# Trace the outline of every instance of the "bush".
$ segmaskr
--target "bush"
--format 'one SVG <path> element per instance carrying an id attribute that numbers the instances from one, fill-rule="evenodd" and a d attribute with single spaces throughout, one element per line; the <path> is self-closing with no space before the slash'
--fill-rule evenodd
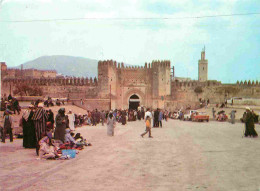
<path id="1" fill-rule="evenodd" d="M 199 94 L 203 92 L 202 87 L 201 86 L 197 86 L 194 90 L 195 93 Z"/>
<path id="2" fill-rule="evenodd" d="M 43 94 L 43 93 L 42 89 L 38 87 L 34 87 L 24 84 L 22 85 L 20 85 L 16 86 L 15 91 L 14 89 L 14 94 L 22 96 L 42 96 Z"/>

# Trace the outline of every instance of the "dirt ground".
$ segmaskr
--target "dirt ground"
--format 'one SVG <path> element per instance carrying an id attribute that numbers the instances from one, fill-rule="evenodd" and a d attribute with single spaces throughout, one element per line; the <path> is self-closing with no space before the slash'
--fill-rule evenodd
<path id="1" fill-rule="evenodd" d="M 139 136 L 144 130 L 144 121 L 129 122 L 125 127 L 118 123 L 113 137 L 107 137 L 106 132 L 106 126 L 99 125 L 95 127 L 87 126 L 77 128 L 76 131 L 81 133 L 93 146 L 87 147 L 78 154 L 75 159 L 63 161 L 53 161 L 39 160 L 35 154 L 35 149 L 23 149 L 22 144 L 22 139 L 16 139 L 10 144 L 8 139 L 5 144 L 0 143 L 0 190 L 26 190 L 30 191 L 43 190 L 73 190 L 106 191 L 129 190 L 148 191 L 152 190 L 165 191 L 199 190 L 220 191 L 255 191 L 260 190 L 260 165 L 259 154 L 260 138 L 241 138 L 245 127 L 242 123 L 231 124 L 227 122 L 219 122 L 213 121 L 200 123 L 175 120 L 171 120 L 167 122 L 163 121 L 163 128 L 152 128 L 153 139 Z M 260 126 L 256 124 L 256 131 L 260 134 Z M 80 111 L 74 108 L 76 113 Z"/>

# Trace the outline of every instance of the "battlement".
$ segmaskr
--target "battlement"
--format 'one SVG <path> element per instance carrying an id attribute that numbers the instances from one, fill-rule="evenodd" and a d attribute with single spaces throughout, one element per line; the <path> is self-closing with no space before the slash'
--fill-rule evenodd
<path id="1" fill-rule="evenodd" d="M 20 79 L 18 78 L 9 78 L 3 79 L 3 85 L 14 84 L 18 85 L 21 84 L 25 84 L 35 86 L 35 85 L 42 86 L 53 86 L 51 85 L 58 86 L 66 85 L 71 86 L 97 86 L 98 84 L 98 82 L 96 76 L 93 80 L 93 78 L 82 78 L 71 77 L 67 78 L 39 78 L 41 79 L 33 78 Z"/>
<path id="2" fill-rule="evenodd" d="M 106 60 L 104 61 L 99 61 L 98 63 L 98 67 L 104 67 L 109 66 L 115 68 L 131 70 L 132 69 L 149 69 L 155 67 L 169 67 L 170 69 L 170 61 L 168 60 L 158 61 L 160 60 L 155 61 L 157 60 L 152 61 L 152 63 L 145 63 L 145 65 L 143 66 L 129 65 L 125 66 L 124 62 L 118 63 L 116 61 L 110 60 Z"/>
<path id="3" fill-rule="evenodd" d="M 251 86 L 249 87 L 254 86 L 260 86 L 260 84 L 257 79 L 255 82 L 253 79 L 252 83 L 250 80 L 248 81 L 245 80 L 244 82 L 242 81 L 239 82 L 238 80 L 236 84 L 239 86 Z"/>
<path id="4" fill-rule="evenodd" d="M 115 67 L 116 69 L 117 65 L 117 62 L 112 60 L 106 60 L 102 61 L 99 61 L 98 63 L 98 67 L 106 66 Z"/>
<path id="5" fill-rule="evenodd" d="M 22 71 L 34 71 L 47 72 L 51 72 L 56 73 L 56 70 L 43 70 L 35 69 L 31 68 L 33 69 L 22 69 Z M 21 69 L 13 68 L 8 68 L 7 71 L 21 71 Z"/>
<path id="6" fill-rule="evenodd" d="M 151 66 L 153 67 L 151 68 L 156 67 L 169 67 L 170 69 L 170 60 L 161 60 L 163 61 L 157 60 L 153 60 Z"/>
<path id="7" fill-rule="evenodd" d="M 211 81 L 201 82 L 197 80 L 193 80 L 189 81 L 172 81 L 171 85 L 173 86 L 171 87 L 193 87 L 200 86 L 204 87 L 209 86 L 216 86 L 221 85 L 221 82 L 213 80 Z"/>

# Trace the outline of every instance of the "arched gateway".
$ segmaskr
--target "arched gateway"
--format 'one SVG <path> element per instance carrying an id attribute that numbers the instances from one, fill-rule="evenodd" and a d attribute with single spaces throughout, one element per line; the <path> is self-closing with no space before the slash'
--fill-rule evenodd
<path id="1" fill-rule="evenodd" d="M 136 94 L 132 94 L 134 95 L 130 96 L 129 101 L 129 109 L 132 109 L 137 110 L 137 109 L 140 105 L 140 99 Z"/>

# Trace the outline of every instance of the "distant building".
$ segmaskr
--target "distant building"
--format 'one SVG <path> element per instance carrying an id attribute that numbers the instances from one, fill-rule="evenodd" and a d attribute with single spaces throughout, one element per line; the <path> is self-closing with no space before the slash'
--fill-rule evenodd
<path id="1" fill-rule="evenodd" d="M 1 77 L 2 79 L 11 78 L 32 78 L 36 79 L 45 78 L 56 78 L 57 72 L 54 70 L 46 70 L 28 69 L 23 69 L 23 67 L 20 69 L 7 68 L 7 66 L 5 62 L 0 62 L 1 64 Z"/>
<path id="2" fill-rule="evenodd" d="M 191 81 L 191 78 L 178 77 L 174 77 L 173 80 L 174 81 L 182 82 L 186 82 Z"/>
<path id="3" fill-rule="evenodd" d="M 198 79 L 200 82 L 204 82 L 208 80 L 208 60 L 205 59 L 205 46 L 201 53 L 201 58 L 198 62 Z"/>

